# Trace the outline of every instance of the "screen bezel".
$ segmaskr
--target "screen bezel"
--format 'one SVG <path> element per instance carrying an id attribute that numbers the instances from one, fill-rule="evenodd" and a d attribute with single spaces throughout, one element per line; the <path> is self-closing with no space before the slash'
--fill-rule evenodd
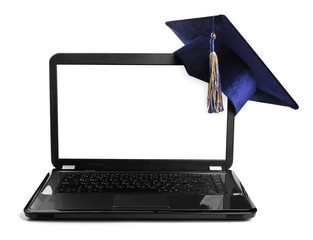
<path id="1" fill-rule="evenodd" d="M 226 150 L 225 159 L 220 160 L 210 159 L 197 160 L 187 159 L 161 159 L 93 159 L 86 158 L 82 159 L 66 158 L 59 158 L 58 125 L 58 110 L 57 87 L 57 65 L 69 64 L 76 65 L 162 65 L 166 66 L 175 65 L 183 65 L 179 59 L 173 54 L 146 54 L 134 53 L 130 54 L 114 53 L 66 53 L 61 54 L 56 54 L 52 56 L 49 63 L 50 71 L 50 109 L 51 143 L 51 160 L 54 167 L 60 169 L 65 165 L 75 165 L 75 169 L 90 170 L 129 170 L 152 171 L 160 170 L 163 171 L 202 171 L 207 170 L 211 166 L 220 166 L 225 170 L 231 167 L 233 160 L 234 121 L 235 112 L 233 106 L 228 99 L 227 115 Z"/>

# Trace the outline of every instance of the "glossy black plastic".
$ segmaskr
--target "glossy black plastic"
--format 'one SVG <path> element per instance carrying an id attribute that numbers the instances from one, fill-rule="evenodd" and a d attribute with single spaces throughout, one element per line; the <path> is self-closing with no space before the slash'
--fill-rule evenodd
<path id="1" fill-rule="evenodd" d="M 56 169 L 61 169 L 63 165 L 75 165 L 75 169 L 106 170 L 141 170 L 186 171 L 207 171 L 209 166 L 221 166 L 225 171 L 231 167 L 233 160 L 234 117 L 234 109 L 230 101 L 228 101 L 227 120 L 226 150 L 225 159 L 221 160 L 208 159 L 198 160 L 187 159 L 171 160 L 145 159 L 137 160 L 139 159 L 60 159 L 58 151 L 58 123 L 57 78 L 57 65 L 67 64 L 98 65 L 162 65 L 170 67 L 170 65 L 182 65 L 179 59 L 173 54 L 91 54 L 79 54 L 57 54 L 51 57 L 50 62 L 50 94 L 51 140 L 51 149 L 52 163 Z"/>
<path id="2" fill-rule="evenodd" d="M 60 180 L 66 172 L 55 170 L 48 174 L 24 210 L 27 217 L 40 219 L 49 218 L 81 218 L 124 219 L 245 219 L 253 217 L 256 213 L 256 209 L 239 180 L 233 171 L 217 171 L 221 176 L 228 191 L 225 195 L 174 195 L 150 194 L 151 199 L 163 197 L 167 204 L 163 206 L 147 206 L 141 207 L 135 206 L 137 208 L 116 206 L 113 202 L 120 194 L 98 193 L 92 193 L 68 194 L 56 193 L 57 186 Z M 138 196 L 141 194 L 133 194 L 133 196 Z M 47 193 L 47 187 L 51 192 Z M 212 171 L 209 173 L 218 173 Z M 200 174 L 209 174 L 207 172 Z"/>

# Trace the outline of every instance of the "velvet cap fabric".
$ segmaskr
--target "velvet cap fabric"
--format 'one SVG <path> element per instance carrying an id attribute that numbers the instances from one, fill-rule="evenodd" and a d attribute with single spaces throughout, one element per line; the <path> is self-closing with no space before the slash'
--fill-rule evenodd
<path id="1" fill-rule="evenodd" d="M 227 18 L 225 15 L 214 16 L 214 28 L 216 35 L 215 48 L 219 61 L 222 91 L 230 100 L 234 106 L 236 115 L 248 100 L 252 100 L 267 103 L 288 106 L 294 109 L 298 109 L 298 105 L 292 98 L 241 35 Z M 180 58 L 184 65 L 188 74 L 201 80 L 209 82 L 209 65 L 210 43 L 210 36 L 212 32 L 213 21 L 213 17 L 206 17 L 165 22 L 185 45 L 174 53 Z"/>

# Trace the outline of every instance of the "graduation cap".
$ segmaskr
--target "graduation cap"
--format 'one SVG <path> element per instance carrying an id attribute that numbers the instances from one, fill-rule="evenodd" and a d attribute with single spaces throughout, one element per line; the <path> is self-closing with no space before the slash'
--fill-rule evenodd
<path id="1" fill-rule="evenodd" d="M 184 65 L 189 75 L 209 83 L 208 96 L 207 102 L 208 112 L 218 112 L 223 111 L 221 92 L 223 92 L 231 101 L 235 109 L 235 114 L 237 114 L 247 101 L 250 100 L 286 106 L 296 109 L 299 108 L 297 104 L 288 93 L 232 24 L 223 14 L 218 16 L 190 19 L 165 22 L 185 45 L 175 52 Z"/>

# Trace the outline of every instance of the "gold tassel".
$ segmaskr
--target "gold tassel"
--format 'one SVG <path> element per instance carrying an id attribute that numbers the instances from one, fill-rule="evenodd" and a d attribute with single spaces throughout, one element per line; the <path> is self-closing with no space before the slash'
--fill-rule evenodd
<path id="1" fill-rule="evenodd" d="M 217 54 L 213 51 L 214 52 L 210 52 L 210 66 L 209 64 L 210 72 L 210 78 L 208 87 L 207 106 L 207 111 L 210 113 L 218 113 L 223 111 L 222 95 L 221 90 L 220 81 L 220 77 Z"/>

